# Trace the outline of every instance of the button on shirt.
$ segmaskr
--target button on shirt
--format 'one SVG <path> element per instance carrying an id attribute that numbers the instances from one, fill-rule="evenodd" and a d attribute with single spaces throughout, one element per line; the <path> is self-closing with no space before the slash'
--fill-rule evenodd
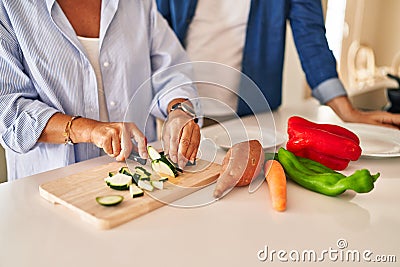
<path id="1" fill-rule="evenodd" d="M 0 141 L 6 152 L 9 180 L 30 175 L 96 157 L 100 155 L 100 149 L 92 144 L 86 143 L 73 145 L 38 143 L 37 141 L 50 117 L 57 112 L 99 120 L 99 107 L 96 76 L 84 48 L 78 39 L 71 25 L 55 0 L 37 1 L 5 0 L 0 2 Z M 181 84 L 188 84 L 188 76 L 169 71 L 151 79 L 152 75 L 173 65 L 188 61 L 186 55 L 165 21 L 158 13 L 152 0 L 103 0 L 101 9 L 100 42 L 100 50 L 99 57 L 105 98 L 118 100 L 117 104 L 106 103 L 110 121 L 133 121 L 144 133 L 150 142 L 156 138 L 155 117 L 165 118 L 168 103 L 175 98 L 193 98 L 197 96 L 196 91 L 190 86 L 176 87 Z"/>

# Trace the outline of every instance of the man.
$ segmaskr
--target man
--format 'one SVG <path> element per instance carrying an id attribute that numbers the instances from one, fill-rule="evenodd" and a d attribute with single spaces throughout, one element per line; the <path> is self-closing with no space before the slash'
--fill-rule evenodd
<path id="1" fill-rule="evenodd" d="M 320 0 L 185 0 L 157 0 L 159 10 L 168 21 L 193 61 L 202 60 L 219 62 L 240 70 L 255 82 L 266 98 L 272 111 L 281 105 L 282 75 L 285 45 L 286 21 L 290 22 L 295 42 L 302 66 L 309 84 L 312 89 L 312 95 L 322 103 L 330 106 L 343 121 L 366 123 L 398 128 L 400 127 L 400 115 L 396 115 L 383 111 L 363 112 L 354 108 L 348 98 L 345 90 L 338 77 L 335 58 L 327 45 L 322 9 Z M 218 96 L 206 88 L 199 88 L 199 96 L 218 97 L 224 102 L 229 102 L 239 115 L 245 115 L 250 113 L 250 109 L 240 100 L 232 103 L 235 94 Z M 240 95 L 245 88 L 237 86 L 232 90 Z"/>

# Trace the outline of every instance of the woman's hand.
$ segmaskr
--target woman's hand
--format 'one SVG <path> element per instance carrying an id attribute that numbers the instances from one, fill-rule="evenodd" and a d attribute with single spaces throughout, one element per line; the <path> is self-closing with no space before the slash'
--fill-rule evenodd
<path id="1" fill-rule="evenodd" d="M 162 133 L 162 137 L 165 154 L 169 154 L 170 158 L 173 162 L 178 163 L 179 168 L 183 168 L 186 164 L 189 159 L 192 163 L 195 160 L 200 142 L 200 128 L 198 124 L 193 120 L 193 118 L 183 111 L 178 109 L 177 110 L 171 111 L 164 125 Z"/>
<path id="2" fill-rule="evenodd" d="M 122 161 L 126 159 L 130 154 L 133 148 L 132 138 L 136 141 L 139 154 L 142 158 L 147 158 L 147 144 L 145 136 L 143 134 L 137 127 L 134 123 L 128 123 L 116 122 L 112 123 L 104 122 L 96 122 L 92 127 L 90 133 L 90 141 L 98 147 L 103 149 L 105 153 L 112 157 L 115 157 L 117 161 Z"/>
<path id="3" fill-rule="evenodd" d="M 147 142 L 145 137 L 142 132 L 138 129 L 134 123 L 112 122 L 101 122 L 86 118 L 81 117 L 76 119 L 71 123 L 69 132 L 71 141 L 74 143 L 93 143 L 98 147 L 103 149 L 109 156 L 114 157 L 119 161 L 125 160 L 130 154 L 133 148 L 132 138 L 136 141 L 139 154 L 142 158 L 147 158 Z M 55 113 L 49 120 L 38 141 L 40 142 L 61 144 L 65 142 L 65 136 L 61 133 L 64 133 L 67 123 L 71 120 L 71 116 L 59 113 Z"/>

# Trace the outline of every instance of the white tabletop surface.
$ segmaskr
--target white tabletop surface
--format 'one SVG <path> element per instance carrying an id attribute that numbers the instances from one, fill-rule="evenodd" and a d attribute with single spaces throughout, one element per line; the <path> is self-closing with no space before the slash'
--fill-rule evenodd
<path id="1" fill-rule="evenodd" d="M 316 263 L 301 259 L 294 266 L 356 265 L 361 266 L 367 263 L 361 258 L 361 263 L 347 262 L 346 256 L 341 259 L 341 255 L 349 255 L 353 250 L 373 260 L 380 256 L 396 257 L 396 263 L 377 264 L 369 263 L 368 266 L 400 266 L 400 176 L 399 172 L 400 158 L 362 158 L 356 162 L 352 162 L 345 173 L 350 173 L 356 169 L 367 168 L 373 173 L 380 172 L 381 176 L 376 183 L 376 188 L 368 194 L 357 194 L 347 192 L 339 197 L 329 197 L 309 191 L 289 181 L 287 211 L 279 213 L 271 209 L 267 186 L 264 182 L 259 190 L 249 195 L 247 187 L 234 189 L 224 198 L 212 204 L 197 208 L 180 208 L 165 206 L 137 219 L 110 230 L 100 230 L 96 229 L 62 206 L 49 203 L 40 196 L 38 188 L 41 183 L 92 168 L 113 161 L 106 156 L 0 185 L 0 267 L 49 266 L 53 267 L 90 266 L 102 267 L 121 266 L 271 266 L 295 262 L 289 257 L 315 250 L 319 258 L 322 253 L 325 260 Z M 312 100 L 295 107 L 282 108 L 273 114 L 278 131 L 285 133 L 287 117 L 294 115 L 299 115 L 315 121 L 339 123 L 338 119 L 329 108 L 319 106 Z M 267 247 L 269 253 L 282 250 L 280 260 L 277 252 L 263 262 L 256 255 Z M 218 133 L 218 127 L 202 129 L 204 137 L 211 137 Z M 254 124 L 253 120 L 245 118 L 245 126 Z M 219 148 L 217 162 L 225 154 Z M 347 243 L 347 247 L 339 250 L 338 241 L 341 245 Z"/>

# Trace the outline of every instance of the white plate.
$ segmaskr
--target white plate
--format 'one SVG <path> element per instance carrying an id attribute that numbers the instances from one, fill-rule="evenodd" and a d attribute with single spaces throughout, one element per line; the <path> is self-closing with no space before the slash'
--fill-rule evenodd
<path id="1" fill-rule="evenodd" d="M 360 145 L 362 149 L 362 156 L 367 157 L 400 157 L 400 131 L 398 130 L 385 127 L 364 124 L 352 123 L 347 123 L 342 125 L 344 127 L 354 132 L 360 139 Z"/>
<path id="2" fill-rule="evenodd" d="M 256 139 L 254 140 L 259 140 L 262 145 L 263 149 L 273 148 L 274 147 L 282 144 L 286 139 L 285 135 L 277 131 L 262 129 L 262 130 L 258 127 L 246 127 L 246 129 L 240 128 L 242 129 L 229 129 L 226 131 L 222 131 L 213 138 L 216 144 L 220 147 L 224 149 L 229 149 L 235 144 L 244 141 L 251 140 Z"/>

